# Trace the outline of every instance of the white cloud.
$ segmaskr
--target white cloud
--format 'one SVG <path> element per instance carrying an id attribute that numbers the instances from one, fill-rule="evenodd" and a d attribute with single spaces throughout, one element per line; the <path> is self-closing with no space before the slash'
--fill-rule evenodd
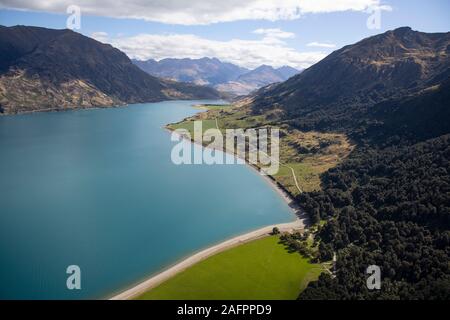
<path id="1" fill-rule="evenodd" d="M 103 42 L 107 42 L 108 40 L 108 33 L 104 32 L 93 32 L 91 35 L 91 37 L 98 41 Z"/>
<path id="2" fill-rule="evenodd" d="M 283 39 L 295 38 L 295 34 L 293 33 L 284 31 L 278 28 L 272 28 L 266 29 L 260 28 L 255 30 L 254 29 L 253 33 L 261 35 L 263 35 L 263 41 L 268 44 L 268 43 L 272 43 L 274 45 L 279 44 L 284 45 L 284 43 Z"/>
<path id="3" fill-rule="evenodd" d="M 275 67 L 286 65 L 298 68 L 306 68 L 317 62 L 326 56 L 326 53 L 320 51 L 300 52 L 290 47 L 278 37 L 275 42 L 273 38 L 267 37 L 265 32 L 256 32 L 259 34 L 264 34 L 263 38 L 259 40 L 249 40 L 233 39 L 226 41 L 220 41 L 203 38 L 192 34 L 141 34 L 130 37 L 113 37 L 105 39 L 103 32 L 97 32 L 91 35 L 100 41 L 109 43 L 126 53 L 129 57 L 141 60 L 154 59 L 158 60 L 166 58 L 192 58 L 215 57 L 223 61 L 230 62 L 248 68 L 254 68 L 264 64 L 271 65 Z M 284 32 L 279 30 L 281 35 Z"/>
<path id="4" fill-rule="evenodd" d="M 295 34 L 293 33 L 284 31 L 278 28 L 266 29 L 261 28 L 254 30 L 253 33 L 258 34 L 262 34 L 268 37 L 273 38 L 294 38 L 295 36 Z"/>
<path id="5" fill-rule="evenodd" d="M 243 0 L 231 0 L 223 1 L 201 0 L 136 0 L 132 1 L 118 0 L 113 1 L 107 0 L 98 0 L 94 1 L 86 0 L 0 0 L 0 7 L 51 12 L 65 13 L 69 5 L 79 5 L 83 14 L 88 14 L 121 18 L 131 18 L 173 24 L 196 25 L 243 20 L 256 20 L 260 19 L 273 21 L 297 19 L 304 14 L 311 13 L 322 13 L 348 11 L 356 11 L 365 12 L 370 8 L 376 7 L 390 10 L 389 6 L 381 4 L 381 0 Z"/>
<path id="6" fill-rule="evenodd" d="M 312 47 L 329 48 L 335 48 L 336 46 L 335 44 L 325 43 L 316 42 L 312 42 L 307 44 L 308 47 Z"/>

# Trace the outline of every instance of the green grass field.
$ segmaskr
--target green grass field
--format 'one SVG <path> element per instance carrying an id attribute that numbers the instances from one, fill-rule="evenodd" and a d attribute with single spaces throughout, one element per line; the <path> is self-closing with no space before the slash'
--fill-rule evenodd
<path id="1" fill-rule="evenodd" d="M 227 104 L 216 105 L 212 104 L 202 104 L 200 105 L 195 105 L 194 108 L 205 110 L 223 110 L 229 108 L 231 108 L 231 105 Z"/>
<path id="2" fill-rule="evenodd" d="M 194 121 L 186 121 L 178 123 L 169 125 L 168 127 L 173 130 L 180 129 L 184 129 L 188 130 L 192 139 L 194 136 Z M 203 134 L 206 130 L 211 129 L 215 129 L 216 127 L 216 121 L 214 120 L 202 120 L 202 128 Z"/>
<path id="3" fill-rule="evenodd" d="M 238 246 L 213 256 L 200 262 L 139 297 L 137 299 L 152 300 L 164 299 L 187 300 L 199 299 L 206 300 L 223 299 L 227 300 L 234 299 L 267 299 L 283 300 L 296 299 L 301 290 L 303 290 L 310 281 L 317 279 L 322 270 L 321 266 L 317 264 L 311 264 L 297 253 L 288 253 L 284 246 L 280 244 L 278 236 L 271 236 Z"/>

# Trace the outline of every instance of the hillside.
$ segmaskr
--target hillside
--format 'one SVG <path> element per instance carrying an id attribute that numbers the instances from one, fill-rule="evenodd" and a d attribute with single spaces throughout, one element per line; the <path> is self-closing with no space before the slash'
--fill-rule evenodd
<path id="1" fill-rule="evenodd" d="M 430 34 L 413 31 L 409 28 L 401 28 L 365 40 L 336 52 L 301 75 L 275 88 L 280 97 L 269 91 L 265 97 L 257 97 L 254 107 L 261 111 L 263 99 L 276 99 L 279 107 L 284 111 L 283 118 L 297 128 L 344 132 L 356 142 L 357 146 L 345 161 L 321 175 L 321 191 L 300 194 L 296 199 L 313 221 L 328 221 L 315 238 L 321 242 L 319 257 L 326 260 L 337 254 L 335 278 L 324 274 L 300 295 L 300 299 L 439 299 L 448 300 L 450 296 L 449 242 L 450 228 L 450 152 L 449 148 L 450 118 L 450 75 L 449 71 L 450 33 Z M 372 264 L 380 266 L 382 273 L 382 290 L 369 291 L 367 287 L 365 269 Z"/>
<path id="2" fill-rule="evenodd" d="M 356 146 L 340 162 L 320 174 L 320 188 L 295 195 L 297 202 L 309 216 L 312 223 L 321 226 L 314 238 L 318 251 L 315 261 L 328 262 L 336 255 L 337 261 L 333 275 L 324 273 L 300 295 L 299 299 L 450 299 L 450 154 L 450 33 L 422 33 L 404 27 L 369 38 L 336 51 L 315 65 L 285 82 L 266 87 L 240 101 L 237 116 L 227 115 L 219 123 L 231 120 L 248 123 L 250 127 L 271 125 L 282 128 L 285 133 L 281 142 L 281 151 L 296 146 L 297 162 L 289 165 L 295 169 L 299 162 L 313 154 L 314 163 L 318 163 L 320 153 L 311 149 L 308 135 L 343 134 Z M 382 290 L 368 290 L 366 268 L 371 265 L 381 266 Z M 295 136 L 302 136 L 302 140 L 294 141 Z M 283 146 L 283 140 L 290 142 Z"/>
<path id="3" fill-rule="evenodd" d="M 252 104 L 253 112 L 259 113 L 274 106 L 284 111 L 283 119 L 288 119 L 297 126 L 304 129 L 318 128 L 336 129 L 336 127 L 351 127 L 355 125 L 355 120 L 361 120 L 367 109 L 379 103 L 397 99 L 409 98 L 439 89 L 440 84 L 450 77 L 450 33 L 430 34 L 413 31 L 409 28 L 404 27 L 375 36 L 338 50 L 300 74 L 256 97 Z"/>
<path id="4" fill-rule="evenodd" d="M 55 30 L 43 28 L 22 26 L 10 27 L 0 26 L 0 110 L 4 113 L 14 113 L 38 110 L 57 109 L 76 107 L 107 106 L 133 103 L 159 101 L 169 99 L 199 99 L 218 98 L 219 94 L 214 89 L 162 80 L 147 74 L 132 64 L 128 57 L 118 49 L 69 30 Z"/>

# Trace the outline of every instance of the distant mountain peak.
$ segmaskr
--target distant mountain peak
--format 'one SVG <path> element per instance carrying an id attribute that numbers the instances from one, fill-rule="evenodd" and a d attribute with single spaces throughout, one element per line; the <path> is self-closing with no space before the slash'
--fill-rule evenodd
<path id="1" fill-rule="evenodd" d="M 240 67 L 229 62 L 224 62 L 215 57 L 205 57 L 197 59 L 182 59 L 170 58 L 161 60 L 157 62 L 153 60 L 144 61 L 132 60 L 136 65 L 148 73 L 155 76 L 200 84 L 208 85 L 220 90 L 230 92 L 239 95 L 244 95 L 269 84 L 286 80 L 294 75 L 300 72 L 296 69 L 288 66 L 284 66 L 277 69 L 269 65 L 264 64 L 252 70 Z"/>
<path id="2" fill-rule="evenodd" d="M 403 26 L 405 27 L 400 27 L 396 29 L 395 28 L 392 32 L 396 34 L 400 35 L 411 32 L 414 32 L 411 27 L 407 26 Z"/>
<path id="3" fill-rule="evenodd" d="M 267 70 L 275 70 L 272 66 L 264 64 L 261 65 L 252 71 Z"/>
<path id="4" fill-rule="evenodd" d="M 281 73 L 286 80 L 293 76 L 298 74 L 301 73 L 302 70 L 299 70 L 295 68 L 288 66 L 283 66 L 276 69 L 279 73 Z"/>
<path id="5" fill-rule="evenodd" d="M 154 63 L 147 63 L 147 61 L 133 61 L 140 68 L 151 75 L 166 78 L 173 79 L 179 81 L 189 82 L 213 86 L 233 80 L 245 73 L 249 71 L 248 70 L 230 63 L 221 62 L 218 58 L 205 57 L 196 59 L 185 58 L 183 59 L 171 58 L 164 59 Z"/>

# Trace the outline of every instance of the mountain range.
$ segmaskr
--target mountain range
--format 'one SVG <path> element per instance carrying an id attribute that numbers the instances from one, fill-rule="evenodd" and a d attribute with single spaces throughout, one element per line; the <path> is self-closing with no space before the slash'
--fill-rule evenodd
<path id="1" fill-rule="evenodd" d="M 229 92 L 238 95 L 245 95 L 253 91 L 269 84 L 284 81 L 300 72 L 299 70 L 288 66 L 284 66 L 279 68 L 263 65 L 253 70 L 237 66 L 231 63 L 223 62 L 216 58 L 206 58 L 192 59 L 188 58 L 180 59 L 169 58 L 158 61 L 151 59 L 145 61 L 133 60 L 133 63 L 149 74 L 155 76 L 180 81 L 190 82 L 201 85 L 207 85 L 224 92 Z"/>
<path id="2" fill-rule="evenodd" d="M 191 83 L 180 83 L 151 76 L 136 67 L 124 53 L 108 44 L 104 44 L 70 30 L 55 30 L 46 28 L 22 26 L 8 27 L 0 26 L 0 113 L 14 113 L 41 110 L 48 110 L 84 107 L 120 105 L 130 103 L 151 102 L 172 99 L 216 99 L 221 96 L 216 90 L 205 86 L 198 86 Z"/>

